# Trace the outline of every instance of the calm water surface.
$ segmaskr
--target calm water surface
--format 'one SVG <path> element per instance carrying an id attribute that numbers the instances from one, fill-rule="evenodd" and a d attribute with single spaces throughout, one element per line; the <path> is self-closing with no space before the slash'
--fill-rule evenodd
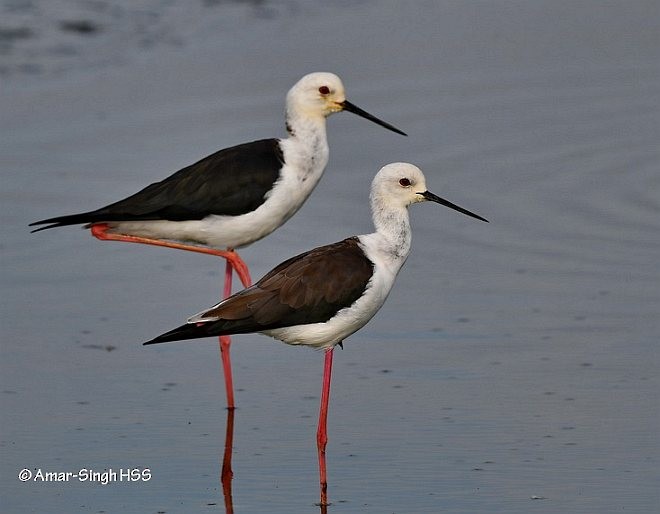
<path id="1" fill-rule="evenodd" d="M 413 206 L 414 249 L 385 307 L 372 322 L 336 352 L 328 445 L 330 513 L 645 513 L 657 511 L 659 474 L 660 198 L 660 9 L 655 1 L 439 2 L 236 2 L 204 1 L 80 2 L 19 0 L 0 2 L 0 117 L 2 299 L 0 482 L 1 512 L 228 512 L 220 480 L 227 419 L 217 346 L 212 340 L 144 348 L 140 343 L 178 324 L 219 297 L 223 265 L 207 257 L 137 246 L 101 243 L 76 227 L 30 235 L 26 224 L 45 217 L 95 208 L 123 197 L 216 149 L 254 139 L 283 135 L 283 94 L 304 73 L 325 69 L 342 75 L 351 101 L 408 132 L 404 139 L 346 113 L 328 121 L 331 156 L 326 176 L 303 209 L 278 232 L 242 252 L 256 278 L 293 253 L 371 229 L 367 199 L 371 178 L 384 163 L 403 160 L 417 163 L 426 173 L 430 189 L 492 220 L 488 226 L 434 205 Z M 233 347 L 238 407 L 234 423 L 232 512 L 313 513 L 318 494 L 315 435 L 323 356 L 310 350 L 288 347 L 259 336 L 240 336 Z M 135 482 L 19 482 L 23 469 L 59 472 L 150 469 L 151 480 Z"/>

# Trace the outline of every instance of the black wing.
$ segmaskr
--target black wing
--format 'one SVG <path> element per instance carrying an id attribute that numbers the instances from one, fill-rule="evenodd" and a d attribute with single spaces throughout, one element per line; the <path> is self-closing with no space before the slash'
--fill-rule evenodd
<path id="1" fill-rule="evenodd" d="M 363 293 L 373 274 L 373 263 L 365 256 L 355 236 L 337 243 L 317 248 L 287 260 L 272 270 L 254 285 L 236 294 L 212 308 L 194 317 L 192 322 L 159 336 L 145 344 L 232 334 L 255 332 L 296 325 L 326 322 L 340 310 L 353 304 Z"/>
<path id="2" fill-rule="evenodd" d="M 181 221 L 202 219 L 210 214 L 235 216 L 253 211 L 263 203 L 265 195 L 271 190 L 278 179 L 283 162 L 283 155 L 278 139 L 264 139 L 221 150 L 193 164 L 178 171 L 164 180 L 150 185 L 133 195 L 98 210 L 33 222 L 29 226 L 51 224 L 34 231 L 68 225 L 100 222 L 121 221 L 157 220 Z"/>

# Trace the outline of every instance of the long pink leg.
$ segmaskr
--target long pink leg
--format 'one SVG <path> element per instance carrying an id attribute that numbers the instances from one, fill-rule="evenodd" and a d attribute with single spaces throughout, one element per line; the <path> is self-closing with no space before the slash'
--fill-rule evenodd
<path id="1" fill-rule="evenodd" d="M 327 425 L 328 407 L 330 392 L 331 375 L 333 356 L 333 349 L 331 348 L 325 352 L 324 370 L 322 392 L 318 427 L 317 434 L 317 444 L 319 465 L 320 481 L 320 504 L 322 507 L 328 505 L 327 496 L 327 478 L 325 452 L 328 438 L 327 435 Z"/>
<path id="2" fill-rule="evenodd" d="M 192 245 L 188 245 L 172 242 L 127 235 L 106 232 L 111 228 L 105 223 L 91 225 L 91 232 L 93 236 L 101 240 L 108 241 L 118 241 L 145 244 L 202 253 L 221 257 L 230 262 L 232 266 L 236 271 L 241 281 L 246 288 L 251 284 L 251 279 L 247 265 L 234 250 L 229 250 L 225 251 Z"/>
<path id="3" fill-rule="evenodd" d="M 230 355 L 231 338 L 229 335 L 219 336 L 221 356 L 226 388 L 227 402 L 227 408 L 231 410 L 235 409 L 233 382 Z M 223 298 L 227 298 L 231 295 L 232 287 L 232 264 L 228 259 L 226 265 Z"/>
<path id="4" fill-rule="evenodd" d="M 224 294 L 225 299 L 231 294 L 232 284 L 232 268 L 236 271 L 244 287 L 250 287 L 251 279 L 247 265 L 233 249 L 225 251 L 192 245 L 186 245 L 174 242 L 158 240 L 128 235 L 109 233 L 109 225 L 102 223 L 91 225 L 91 234 L 99 240 L 110 241 L 118 241 L 145 244 L 189 251 L 217 256 L 226 259 Z M 221 357 L 225 379 L 228 409 L 235 409 L 231 366 L 229 349 L 231 342 L 230 336 L 220 336 Z"/>

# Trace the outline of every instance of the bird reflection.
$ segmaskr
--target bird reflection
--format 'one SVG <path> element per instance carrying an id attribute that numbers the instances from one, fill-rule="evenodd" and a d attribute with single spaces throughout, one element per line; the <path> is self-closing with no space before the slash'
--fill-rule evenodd
<path id="1" fill-rule="evenodd" d="M 226 514 L 233 514 L 232 485 L 233 473 L 231 464 L 232 458 L 234 423 L 235 409 L 227 409 L 227 419 L 226 426 L 225 443 L 220 480 L 222 487 Z"/>
<path id="2" fill-rule="evenodd" d="M 233 472 L 232 467 L 232 458 L 235 409 L 227 409 L 227 415 L 225 437 L 224 451 L 222 459 L 222 465 L 220 477 L 220 481 L 223 493 L 225 509 L 225 514 L 234 514 L 233 506 L 232 489 Z M 328 504 L 320 504 L 315 504 L 320 507 L 320 514 L 328 514 Z"/>

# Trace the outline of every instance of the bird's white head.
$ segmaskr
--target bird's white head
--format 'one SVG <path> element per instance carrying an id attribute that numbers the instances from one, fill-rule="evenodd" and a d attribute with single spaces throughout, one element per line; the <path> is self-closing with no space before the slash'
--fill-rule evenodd
<path id="1" fill-rule="evenodd" d="M 290 89 L 287 95 L 287 120 L 290 132 L 296 133 L 296 124 L 305 122 L 302 120 L 322 120 L 335 112 L 348 111 L 373 122 L 399 134 L 406 135 L 401 130 L 379 119 L 346 100 L 344 85 L 337 75 L 326 72 L 315 72 L 304 76 Z"/>
<path id="2" fill-rule="evenodd" d="M 407 163 L 399 162 L 386 165 L 377 173 L 372 183 L 371 193 L 372 205 L 386 206 L 390 209 L 405 208 L 414 203 L 429 201 L 435 202 L 482 221 L 487 220 L 428 191 L 424 174 L 417 166 Z"/>
<path id="3" fill-rule="evenodd" d="M 346 100 L 344 87 L 340 78 L 334 74 L 325 72 L 316 72 L 303 76 L 289 91 L 287 97 L 287 108 L 295 111 L 310 117 L 326 117 L 331 114 L 343 110 L 343 104 Z"/>
<path id="4" fill-rule="evenodd" d="M 426 200 L 422 193 L 426 192 L 426 182 L 423 172 L 416 165 L 400 162 L 387 164 L 377 173 L 372 182 L 371 191 L 372 200 L 376 199 L 381 202 L 393 207 L 400 207 L 405 208 L 412 204 Z"/>

